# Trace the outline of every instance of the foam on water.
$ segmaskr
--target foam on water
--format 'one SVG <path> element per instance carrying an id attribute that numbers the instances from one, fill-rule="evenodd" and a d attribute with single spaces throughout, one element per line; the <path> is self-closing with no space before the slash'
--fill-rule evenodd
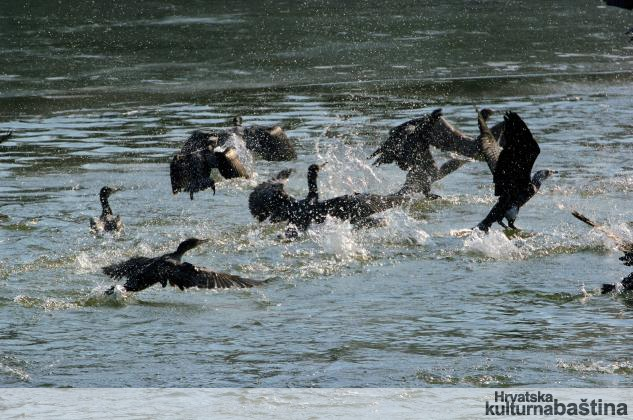
<path id="1" fill-rule="evenodd" d="M 476 229 L 464 240 L 463 249 L 467 252 L 473 254 L 496 259 L 515 259 L 521 257 L 521 251 L 503 232 L 492 229 L 487 234 L 477 229 Z"/>

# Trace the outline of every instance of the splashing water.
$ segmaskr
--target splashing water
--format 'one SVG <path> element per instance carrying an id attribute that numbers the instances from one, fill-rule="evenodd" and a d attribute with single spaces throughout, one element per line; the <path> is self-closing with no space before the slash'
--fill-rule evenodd
<path id="1" fill-rule="evenodd" d="M 473 230 L 472 235 L 465 239 L 463 247 L 467 252 L 495 259 L 521 258 L 521 254 L 520 250 L 511 240 L 507 238 L 503 232 L 492 230 L 487 234 L 478 230 Z"/>

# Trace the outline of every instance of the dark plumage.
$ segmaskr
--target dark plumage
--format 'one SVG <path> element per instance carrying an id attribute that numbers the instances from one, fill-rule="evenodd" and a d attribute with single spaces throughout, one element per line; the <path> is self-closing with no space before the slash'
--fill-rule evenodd
<path id="1" fill-rule="evenodd" d="M 311 165 L 308 169 L 308 181 L 309 191 L 305 199 L 299 200 L 289 195 L 284 188 L 291 171 L 287 170 L 281 172 L 270 180 L 260 184 L 256 187 L 249 197 L 249 208 L 253 216 L 260 222 L 268 219 L 272 222 L 279 222 L 286 221 L 300 230 L 304 230 L 314 223 L 322 223 L 327 216 L 349 221 L 356 226 L 365 226 L 374 225 L 376 221 L 369 217 L 410 200 L 407 194 L 397 193 L 388 195 L 368 194 L 351 194 L 320 201 L 317 184 L 318 173 L 323 165 Z"/>
<path id="2" fill-rule="evenodd" d="M 297 199 L 289 195 L 284 188 L 292 171 L 288 170 L 281 171 L 273 178 L 258 185 L 249 196 L 249 209 L 252 215 L 260 222 L 268 219 L 272 222 L 280 222 L 285 221 L 301 230 L 307 229 L 311 223 L 320 223 L 324 221 L 325 217 L 322 206 L 319 206 L 318 198 L 317 179 L 318 173 L 323 165 L 312 164 L 308 169 L 308 193 L 305 199 Z"/>
<path id="3" fill-rule="evenodd" d="M 234 126 L 233 130 L 242 135 L 246 143 L 246 147 L 261 156 L 262 159 L 269 161 L 284 161 L 296 159 L 297 155 L 293 143 L 282 128 L 278 126 L 264 127 L 258 126 L 242 127 L 242 118 L 238 116 L 233 119 Z"/>
<path id="4" fill-rule="evenodd" d="M 409 171 L 407 177 L 408 181 L 406 190 L 402 190 L 401 193 L 416 192 L 423 192 L 427 197 L 434 198 L 439 196 L 430 193 L 432 183 L 446 176 L 461 167 L 467 161 L 459 159 L 449 159 L 438 169 L 429 147 L 441 145 L 446 150 L 455 151 L 469 157 L 476 154 L 477 147 L 475 141 L 464 136 L 449 125 L 444 125 L 441 109 L 436 109 L 432 113 L 406 122 L 390 130 L 388 139 L 383 142 L 378 149 L 371 154 L 370 158 L 376 158 L 374 165 L 394 163 L 404 170 Z"/>
<path id="5" fill-rule="evenodd" d="M 540 148 L 523 120 L 515 112 L 507 112 L 504 117 L 505 127 L 502 135 L 504 147 L 501 149 L 480 112 L 478 112 L 478 119 L 481 136 L 481 147 L 489 167 L 493 174 L 493 181 L 495 185 L 495 195 L 500 197 L 498 201 L 483 221 L 479 223 L 478 228 L 486 232 L 495 221 L 504 227 L 503 218 L 507 219 L 509 228 L 517 229 L 514 224 L 520 208 L 536 194 L 540 188 L 542 181 L 556 172 L 548 170 L 538 171 L 531 177 L 531 173 L 533 165 L 540 152 Z"/>
<path id="6" fill-rule="evenodd" d="M 222 273 L 217 273 L 201 267 L 197 267 L 189 263 L 181 261 L 183 254 L 208 240 L 191 238 L 182 242 L 175 252 L 152 258 L 144 257 L 134 257 L 124 262 L 110 265 L 103 268 L 105 274 L 115 279 L 126 278 L 126 282 L 123 286 L 126 291 L 133 292 L 139 292 L 159 282 L 164 287 L 168 284 L 182 289 L 194 287 L 211 289 L 218 288 L 246 288 L 258 285 L 263 282 L 248 279 L 233 275 Z M 110 295 L 114 290 L 114 286 L 105 292 Z"/>
<path id="7" fill-rule="evenodd" d="M 4 134 L 0 135 L 0 143 L 2 143 L 9 139 L 12 135 L 12 131 L 10 131 Z"/>
<path id="8" fill-rule="evenodd" d="M 241 177 L 248 178 L 251 174 L 242 163 L 234 147 L 226 146 L 229 136 L 225 133 L 210 133 L 199 131 L 195 131 L 184 144 L 180 152 L 174 156 L 170 165 L 170 176 L 173 195 L 181 191 L 189 192 L 192 200 L 194 193 L 211 188 L 215 195 L 215 182 L 211 175 L 211 170 L 216 167 L 222 176 L 227 179 Z M 235 141 L 243 141 L 240 136 Z"/>
<path id="9" fill-rule="evenodd" d="M 594 222 L 583 215 L 576 211 L 572 211 L 572 215 L 583 222 L 601 232 L 615 242 L 617 249 L 625 254 L 619 258 L 625 266 L 633 266 L 633 243 L 626 241 L 622 237 L 605 226 Z M 601 290 L 603 294 L 615 291 L 633 291 L 633 273 L 631 273 L 620 282 L 620 285 L 616 284 L 610 284 L 606 283 L 602 285 Z"/>
<path id="10" fill-rule="evenodd" d="M 123 224 L 119 215 L 114 216 L 109 204 L 108 198 L 115 192 L 119 191 L 119 189 L 105 186 L 100 191 L 99 195 L 102 208 L 102 215 L 98 218 L 91 218 L 90 223 L 91 231 L 96 234 L 106 232 L 119 232 L 123 230 Z"/>

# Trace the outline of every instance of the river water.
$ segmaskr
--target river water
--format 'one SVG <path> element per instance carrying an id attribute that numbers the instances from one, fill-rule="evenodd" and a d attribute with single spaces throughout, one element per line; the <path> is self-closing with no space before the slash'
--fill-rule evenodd
<path id="1" fill-rule="evenodd" d="M 39 387 L 224 387 L 633 386 L 631 347 L 633 303 L 624 296 L 599 296 L 601 282 L 615 282 L 628 273 L 611 241 L 572 218 L 569 210 L 578 209 L 630 238 L 633 128 L 633 45 L 623 33 L 633 21 L 625 10 L 603 7 L 601 1 L 491 0 L 307 2 L 189 1 L 184 5 L 158 1 L 50 1 L 5 2 L 0 10 L 0 131 L 14 130 L 14 136 L 0 149 L 0 385 Z M 433 186 L 442 199 L 430 202 L 420 198 L 410 205 L 383 213 L 387 226 L 358 232 L 345 223 L 330 221 L 292 242 L 277 238 L 281 225 L 257 224 L 248 211 L 246 198 L 255 185 L 285 167 L 297 169 L 287 188 L 295 195 L 306 194 L 305 171 L 310 163 L 329 161 L 319 180 L 323 198 L 356 191 L 393 192 L 404 182 L 404 173 L 394 166 L 372 167 L 367 157 L 393 126 L 438 107 L 466 133 L 477 134 L 474 106 L 516 111 L 524 118 L 542 147 L 535 169 L 551 168 L 559 171 L 523 209 L 517 223 L 524 233 L 509 239 L 496 226 L 489 236 L 458 236 L 455 231 L 476 225 L 495 202 L 489 169 L 481 162 L 472 162 Z M 246 124 L 280 124 L 296 142 L 300 158 L 292 162 L 255 161 L 256 175 L 252 180 L 219 180 L 216 195 L 203 191 L 191 202 L 186 194 L 171 195 L 168 161 L 193 129 L 227 126 L 233 115 L 242 115 Z M 152 288 L 132 296 L 105 299 L 101 293 L 113 282 L 100 272 L 103 266 L 136 255 L 161 255 L 191 235 L 211 239 L 186 257 L 191 263 L 271 282 L 264 287 L 243 291 L 213 291 Z M 104 184 L 123 188 L 110 202 L 125 224 L 125 235 L 94 238 L 88 231 L 88 218 L 100 214 L 98 191 Z M 441 162 L 449 155 L 434 153 Z"/>

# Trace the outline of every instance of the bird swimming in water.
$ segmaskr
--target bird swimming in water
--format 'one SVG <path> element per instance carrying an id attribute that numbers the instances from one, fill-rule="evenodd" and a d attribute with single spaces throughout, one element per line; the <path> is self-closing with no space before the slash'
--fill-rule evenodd
<path id="1" fill-rule="evenodd" d="M 12 135 L 12 131 L 10 131 L 4 134 L 0 135 L 0 143 L 2 143 L 8 140 Z"/>
<path id="2" fill-rule="evenodd" d="M 291 140 L 280 126 L 263 127 L 254 125 L 246 127 L 242 125 L 242 116 L 236 116 L 233 120 L 233 131 L 243 136 L 246 143 L 246 147 L 256 153 L 263 159 L 269 161 L 286 161 L 296 159 L 297 155 L 293 144 Z"/>
<path id="3" fill-rule="evenodd" d="M 440 198 L 431 192 L 431 184 L 456 170 L 468 161 L 457 159 L 450 159 L 438 168 L 430 150 L 432 139 L 428 134 L 441 118 L 441 109 L 436 109 L 432 113 L 406 122 L 390 130 L 388 138 L 369 157 L 376 158 L 373 165 L 396 163 L 400 169 L 408 171 L 408 188 L 415 186 L 415 192 L 423 192 L 428 198 Z M 405 189 L 402 193 L 409 192 Z"/>
<path id="4" fill-rule="evenodd" d="M 275 177 L 256 186 L 249 196 L 249 211 L 260 223 L 268 219 L 273 223 L 285 221 L 302 231 L 306 230 L 311 223 L 322 223 L 326 216 L 323 212 L 323 208 L 319 206 L 317 180 L 318 173 L 324 165 L 311 164 L 307 170 L 308 192 L 305 199 L 297 199 L 288 194 L 284 188 L 293 170 L 287 169 L 279 172 Z"/>
<path id="5" fill-rule="evenodd" d="M 319 199 L 317 180 L 319 171 L 324 165 L 312 164 L 308 169 L 308 193 L 305 199 L 298 200 L 287 193 L 284 188 L 292 170 L 284 170 L 271 179 L 258 185 L 249 197 L 249 209 L 254 217 L 260 222 L 268 219 L 272 222 L 288 222 L 289 228 L 286 232 L 286 236 L 296 236 L 296 232 L 292 227 L 304 232 L 312 224 L 323 223 L 328 215 L 341 220 L 348 220 L 357 227 L 365 227 L 378 225 L 379 221 L 370 216 L 402 204 L 411 199 L 410 195 L 400 191 L 412 192 L 417 188 L 405 186 L 397 193 L 385 195 L 362 193 L 349 194 L 324 200 Z"/>
<path id="6" fill-rule="evenodd" d="M 603 225 L 596 223 L 580 213 L 576 211 L 572 211 L 572 215 L 583 222 L 606 235 L 608 238 L 614 241 L 617 249 L 624 253 L 624 255 L 618 259 L 626 266 L 633 266 L 633 243 L 627 241 L 607 227 Z M 601 293 L 606 294 L 606 293 L 624 291 L 633 291 L 633 272 L 627 276 L 618 284 L 610 284 L 606 283 L 601 286 Z"/>
<path id="7" fill-rule="evenodd" d="M 505 114 L 504 119 L 505 123 L 501 141 L 505 147 L 500 147 L 496 139 L 488 127 L 482 114 L 478 111 L 478 121 L 481 134 L 482 149 L 489 167 L 492 173 L 495 186 L 495 195 L 499 197 L 498 201 L 486 217 L 478 224 L 477 228 L 487 232 L 493 223 L 498 222 L 502 227 L 507 228 L 503 221 L 504 217 L 508 222 L 508 226 L 513 229 L 517 229 L 514 223 L 521 207 L 527 203 L 539 190 L 543 181 L 556 172 L 551 170 L 540 170 L 531 175 L 532 167 L 540 152 L 540 148 L 523 120 L 515 113 L 510 111 Z"/>
<path id="8" fill-rule="evenodd" d="M 124 262 L 114 264 L 107 266 L 102 269 L 105 274 L 115 279 L 126 278 L 127 280 L 123 286 L 124 290 L 128 292 L 139 292 L 159 282 L 164 288 L 168 284 L 181 290 L 194 287 L 209 289 L 232 288 L 248 288 L 262 284 L 265 281 L 257 281 L 229 274 L 219 273 L 181 261 L 184 254 L 188 251 L 208 241 L 204 239 L 190 238 L 180 243 L 175 252 L 152 258 L 144 257 L 134 257 Z M 109 294 L 114 294 L 115 286 L 113 286 L 104 293 Z"/>
<path id="9" fill-rule="evenodd" d="M 98 218 L 91 218 L 90 223 L 91 233 L 98 234 L 105 232 L 121 232 L 123 229 L 123 224 L 119 215 L 114 216 L 109 204 L 108 199 L 111 195 L 121 190 L 118 189 L 105 186 L 100 190 L 99 196 L 102 208 L 102 215 Z"/>

